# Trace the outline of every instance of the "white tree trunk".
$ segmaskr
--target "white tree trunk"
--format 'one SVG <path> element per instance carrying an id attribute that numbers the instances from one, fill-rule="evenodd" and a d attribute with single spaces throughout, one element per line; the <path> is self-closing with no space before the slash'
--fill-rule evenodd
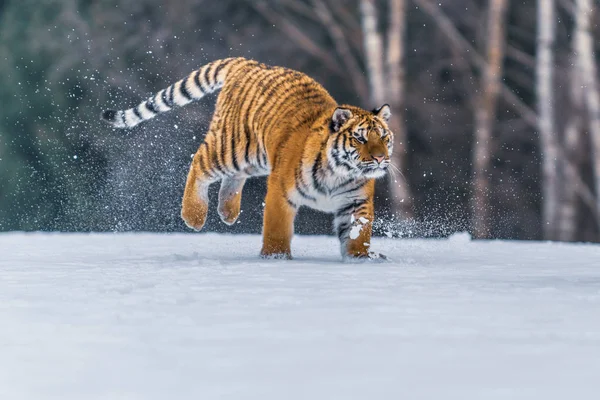
<path id="1" fill-rule="evenodd" d="M 383 60 L 383 45 L 381 36 L 378 29 L 378 17 L 376 5 L 374 0 L 361 0 L 360 7 L 362 26 L 364 51 L 368 73 L 371 101 L 379 106 L 384 103 L 385 93 L 385 82 Z"/>
<path id="2" fill-rule="evenodd" d="M 475 136 L 473 154 L 474 182 L 474 191 L 472 199 L 473 219 L 473 233 L 476 238 L 490 238 L 491 223 L 490 218 L 490 198 L 491 192 L 490 171 L 492 151 L 492 136 L 493 126 L 496 119 L 496 105 L 501 86 L 503 68 L 505 33 L 505 22 L 508 5 L 508 0 L 490 0 L 489 7 L 487 42 L 487 64 L 484 70 L 481 83 L 481 99 L 475 113 Z"/>
<path id="3" fill-rule="evenodd" d="M 388 28 L 386 57 L 387 75 L 387 89 L 386 98 L 390 105 L 392 113 L 390 127 L 394 133 L 394 150 L 391 162 L 403 173 L 393 173 L 390 177 L 390 185 L 391 207 L 393 212 L 405 219 L 413 218 L 413 203 L 409 185 L 404 174 L 407 154 L 407 139 L 404 110 L 405 74 L 404 66 L 406 17 L 406 0 L 390 0 L 390 16 Z"/>
<path id="4" fill-rule="evenodd" d="M 560 160 L 558 136 L 555 125 L 553 86 L 554 73 L 553 68 L 554 61 L 553 46 L 555 39 L 555 5 L 554 0 L 538 0 L 538 23 L 536 71 L 536 85 L 542 160 L 542 217 L 543 237 L 547 240 L 558 240 L 558 222 L 560 198 L 560 185 L 559 166 Z"/>
<path id="5" fill-rule="evenodd" d="M 584 98 L 590 121 L 589 122 L 590 134 L 593 150 L 593 163 L 596 193 L 600 192 L 600 96 L 598 92 L 597 73 L 594 52 L 594 44 L 590 28 L 590 21 L 593 9 L 593 4 L 591 0 L 576 0 L 576 38 L 578 59 L 582 74 L 581 75 L 583 86 Z M 600 195 L 596 194 L 596 211 L 600 214 Z"/>

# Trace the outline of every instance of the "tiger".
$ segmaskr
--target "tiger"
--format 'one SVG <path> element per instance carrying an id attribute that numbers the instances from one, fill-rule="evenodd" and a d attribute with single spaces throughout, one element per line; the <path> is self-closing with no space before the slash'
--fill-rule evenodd
<path id="1" fill-rule="evenodd" d="M 101 118 L 115 128 L 132 128 L 140 123 L 177 107 L 181 107 L 219 90 L 215 110 L 204 139 L 192 159 L 182 199 L 181 217 L 189 228 L 199 232 L 205 224 L 209 205 L 208 189 L 211 184 L 220 181 L 217 210 L 221 220 L 228 225 L 235 223 L 240 215 L 242 191 L 247 178 L 267 175 L 267 191 L 264 203 L 261 256 L 265 258 L 292 259 L 291 242 L 294 231 L 294 223 L 299 207 L 305 206 L 333 215 L 334 230 L 338 237 L 343 260 L 386 259 L 383 255 L 370 250 L 374 211 L 373 199 L 376 179 L 384 177 L 390 164 L 394 136 L 388 125 L 391 114 L 390 106 L 385 104 L 371 111 L 347 104 L 338 104 L 323 86 L 305 74 L 289 68 L 267 65 L 251 59 L 233 57 L 210 62 L 134 107 L 124 110 L 105 110 Z"/>

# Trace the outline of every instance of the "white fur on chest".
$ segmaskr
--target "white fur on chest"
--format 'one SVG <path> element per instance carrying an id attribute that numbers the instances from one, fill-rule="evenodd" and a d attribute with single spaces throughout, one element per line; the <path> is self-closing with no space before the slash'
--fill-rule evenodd
<path id="1" fill-rule="evenodd" d="M 294 188 L 289 195 L 290 200 L 294 203 L 299 206 L 303 205 L 323 212 L 334 213 L 338 210 L 359 199 L 364 199 L 364 194 L 361 188 L 365 181 L 363 178 L 357 178 L 347 183 L 350 177 L 323 173 L 320 176 L 320 182 L 322 186 L 322 191 L 317 190 L 313 185 L 312 176 L 312 171 L 304 170 L 302 180 L 306 185 L 300 187 L 301 193 Z M 344 183 L 347 185 L 339 186 Z"/>

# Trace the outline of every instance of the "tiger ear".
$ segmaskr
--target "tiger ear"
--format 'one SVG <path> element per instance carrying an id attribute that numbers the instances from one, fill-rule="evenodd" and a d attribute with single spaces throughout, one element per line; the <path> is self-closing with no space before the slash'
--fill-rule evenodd
<path id="1" fill-rule="evenodd" d="M 339 107 L 335 109 L 335 110 L 332 116 L 331 124 L 331 128 L 333 132 L 338 132 L 341 128 L 353 115 L 349 109 Z"/>
<path id="2" fill-rule="evenodd" d="M 387 123 L 389 120 L 391 116 L 391 110 L 389 105 L 388 104 L 384 104 L 384 105 L 378 108 L 373 110 L 373 114 L 381 118 Z"/>

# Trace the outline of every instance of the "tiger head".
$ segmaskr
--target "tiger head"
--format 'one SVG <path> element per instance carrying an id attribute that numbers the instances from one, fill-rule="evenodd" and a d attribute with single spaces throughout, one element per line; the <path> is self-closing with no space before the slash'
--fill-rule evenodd
<path id="1" fill-rule="evenodd" d="M 342 106 L 335 109 L 331 118 L 330 128 L 331 134 L 328 154 L 331 165 L 341 174 L 348 174 L 372 178 L 379 178 L 385 176 L 393 149 L 393 135 L 387 124 L 391 114 L 389 105 L 385 104 L 381 107 L 370 112 L 356 107 Z"/>

